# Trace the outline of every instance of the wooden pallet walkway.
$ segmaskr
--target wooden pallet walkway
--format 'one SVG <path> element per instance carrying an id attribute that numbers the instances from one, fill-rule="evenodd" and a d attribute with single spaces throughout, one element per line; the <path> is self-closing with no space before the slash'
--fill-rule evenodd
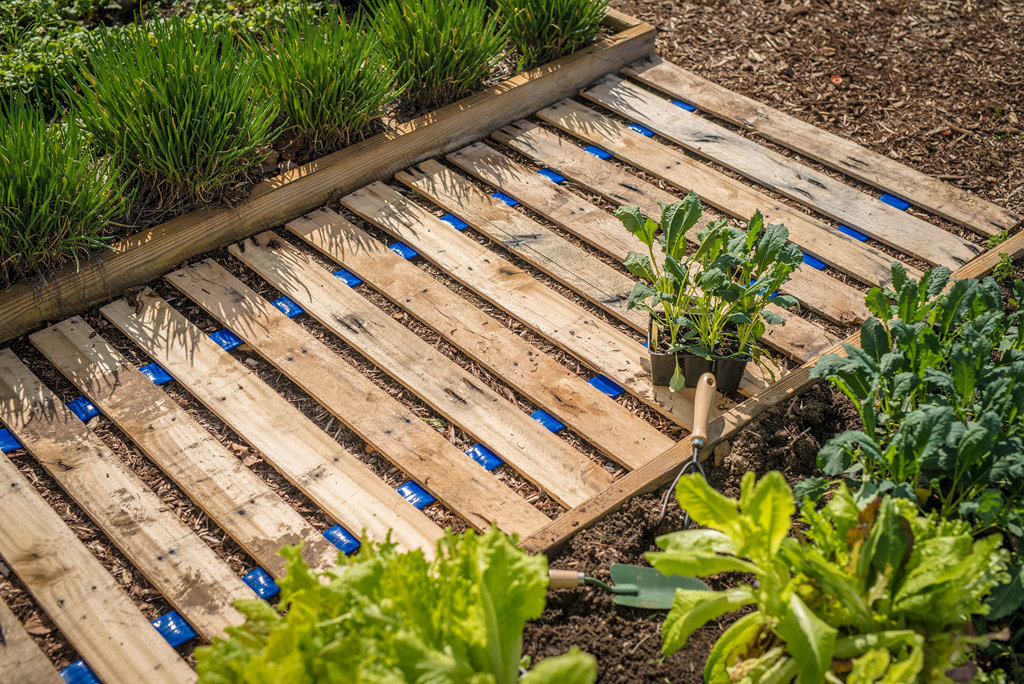
<path id="1" fill-rule="evenodd" d="M 180 295 L 162 297 L 152 289 L 108 303 L 100 313 L 168 377 L 157 383 L 152 367 L 137 369 L 101 328 L 75 316 L 30 335 L 30 341 L 113 425 L 260 566 L 242 580 L 70 409 L 10 350 L 0 351 L 0 422 L 205 641 L 241 619 L 230 602 L 261 590 L 251 575 L 266 571 L 265 585 L 285 573 L 278 547 L 302 541 L 309 564 L 326 567 L 361 535 L 431 552 L 442 531 L 430 516 L 438 507 L 479 531 L 496 524 L 536 551 L 550 550 L 634 494 L 660 484 L 690 453 L 690 439 L 673 440 L 692 423 L 693 393 L 652 385 L 645 347 L 646 318 L 624 304 L 634 280 L 620 265 L 635 243 L 609 211 L 614 205 L 637 204 L 647 215 L 695 190 L 713 214 L 746 221 L 756 210 L 785 225 L 807 261 L 782 290 L 798 299 L 800 311 L 772 308 L 786 321 L 760 340 L 778 359 L 771 369 L 750 368 L 738 396 L 715 400 L 710 442 L 733 434 L 767 407 L 810 386 L 809 369 L 821 352 L 836 352 L 866 317 L 866 288 L 888 284 L 892 262 L 948 265 L 962 278 L 985 274 L 997 260 L 978 243 L 1020 221 L 1010 212 L 653 58 L 600 78 L 577 97 L 555 102 L 479 141 L 400 169 L 391 182 L 370 182 L 339 197 L 344 213 L 324 207 L 231 245 L 224 259 L 196 261 L 164 276 Z M 125 593 L 8 458 L 0 454 L 0 555 L 102 681 L 191 681 L 195 675 L 146 621 Z M 339 526 L 323 534 L 159 386 L 174 381 Z M 55 671 L 5 605 L 0 602 L 0 670 L 52 682 Z M 329 416 L 390 468 L 387 482 L 357 454 L 314 422 L 310 415 Z M 293 403 L 232 350 L 242 345 L 305 396 Z M 914 204 L 914 215 L 863 190 L 867 185 Z M 210 337 L 193 314 L 200 310 L 227 329 Z M 960 223 L 980 237 L 972 241 L 942 228 L 940 218 Z M 998 249 L 1015 254 L 1024 250 L 1020 233 Z M 815 169 L 812 162 L 844 173 L 848 183 Z M 759 138 L 788 147 L 793 157 L 766 148 Z M 396 491 L 394 473 L 409 478 Z M 464 437 L 478 442 L 464 454 Z"/>

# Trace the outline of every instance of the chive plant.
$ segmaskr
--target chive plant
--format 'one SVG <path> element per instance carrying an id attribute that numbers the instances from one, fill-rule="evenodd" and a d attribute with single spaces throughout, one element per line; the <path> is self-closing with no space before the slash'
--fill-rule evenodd
<path id="1" fill-rule="evenodd" d="M 509 30 L 509 35 L 518 52 L 517 67 L 519 71 L 556 59 L 581 47 L 593 38 L 599 31 L 607 9 L 607 0 L 493 0 L 503 21 Z"/>

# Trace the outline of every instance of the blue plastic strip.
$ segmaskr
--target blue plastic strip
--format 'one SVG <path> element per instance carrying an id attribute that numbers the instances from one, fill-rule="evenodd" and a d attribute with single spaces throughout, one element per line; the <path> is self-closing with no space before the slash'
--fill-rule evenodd
<path id="1" fill-rule="evenodd" d="M 345 282 L 348 285 L 353 288 L 363 283 L 363 281 L 354 274 L 345 269 L 340 269 L 332 274 Z"/>
<path id="2" fill-rule="evenodd" d="M 98 415 L 101 412 L 84 396 L 80 396 L 66 403 L 67 408 L 71 410 L 81 421 L 85 422 Z"/>
<path id="3" fill-rule="evenodd" d="M 494 192 L 491 196 L 503 202 L 509 206 L 514 207 L 518 205 L 518 201 L 507 195 L 503 193 L 499 192 Z"/>
<path id="4" fill-rule="evenodd" d="M 197 637 L 197 633 L 177 611 L 173 610 L 168 613 L 157 618 L 151 621 L 152 624 L 168 643 L 172 647 L 177 647 Z"/>
<path id="5" fill-rule="evenodd" d="M 600 148 L 593 146 L 584 147 L 585 151 L 598 158 L 604 160 L 609 160 L 612 156 L 610 153 Z"/>
<path id="6" fill-rule="evenodd" d="M 476 444 L 465 452 L 470 457 L 476 462 L 485 468 L 486 470 L 491 471 L 504 464 L 504 462 L 488 448 L 480 444 Z"/>
<path id="7" fill-rule="evenodd" d="M 462 231 L 469 227 L 465 222 L 450 214 L 446 214 L 440 217 L 440 220 L 450 225 L 457 230 Z"/>
<path id="8" fill-rule="evenodd" d="M 323 536 L 340 550 L 347 555 L 350 554 L 359 548 L 360 544 L 359 540 L 339 525 L 335 525 L 323 532 Z"/>
<path id="9" fill-rule="evenodd" d="M 302 308 L 286 296 L 282 296 L 271 303 L 289 318 L 294 318 L 305 312 Z"/>
<path id="10" fill-rule="evenodd" d="M 881 201 L 902 211 L 906 211 L 911 205 L 909 202 L 888 193 L 883 193 L 879 198 Z"/>
<path id="11" fill-rule="evenodd" d="M 634 123 L 629 125 L 629 128 L 634 131 L 637 132 L 646 137 L 652 137 L 654 134 L 654 132 L 647 128 L 638 124 Z"/>
<path id="12" fill-rule="evenodd" d="M 693 112 L 697 110 L 696 107 L 680 100 L 673 100 L 672 104 L 683 109 L 687 111 Z"/>
<path id="13" fill-rule="evenodd" d="M 400 242 L 396 242 L 388 246 L 391 250 L 405 259 L 410 260 L 418 256 L 418 253 L 412 248 Z"/>
<path id="14" fill-rule="evenodd" d="M 209 337 L 219 345 L 226 351 L 229 351 L 243 344 L 243 340 L 227 329 L 224 329 L 210 334 Z"/>
<path id="15" fill-rule="evenodd" d="M 589 384 L 613 398 L 620 396 L 625 390 L 604 375 L 598 375 L 587 382 Z"/>
<path id="16" fill-rule="evenodd" d="M 396 491 L 419 510 L 435 502 L 435 498 L 415 483 L 410 480 L 397 487 Z"/>
<path id="17" fill-rule="evenodd" d="M 868 238 L 868 236 L 845 225 L 840 225 L 837 229 L 841 232 L 850 236 L 860 241 L 866 241 Z"/>
<path id="18" fill-rule="evenodd" d="M 566 426 L 548 413 L 539 409 L 530 414 L 530 417 L 537 421 L 551 432 L 556 433 L 566 428 Z"/>
<path id="19" fill-rule="evenodd" d="M 258 597 L 265 600 L 278 594 L 280 590 L 278 586 L 271 576 L 266 571 L 258 567 L 242 577 L 242 580 L 256 593 Z"/>
<path id="20" fill-rule="evenodd" d="M 567 179 L 559 174 L 551 170 L 546 168 L 539 169 L 537 173 L 557 184 L 564 182 Z"/>
<path id="21" fill-rule="evenodd" d="M 159 386 L 173 381 L 173 377 L 157 363 L 150 363 L 139 368 L 139 370 L 155 384 Z"/>
<path id="22" fill-rule="evenodd" d="M 825 263 L 805 253 L 803 255 L 803 262 L 816 269 L 821 270 L 825 268 Z"/>
<path id="23" fill-rule="evenodd" d="M 5 453 L 9 453 L 19 449 L 23 448 L 20 442 L 6 429 L 0 429 L 0 452 Z"/>
<path id="24" fill-rule="evenodd" d="M 98 678 L 86 664 L 83 660 L 78 660 L 60 671 L 60 675 L 66 684 L 102 684 Z"/>

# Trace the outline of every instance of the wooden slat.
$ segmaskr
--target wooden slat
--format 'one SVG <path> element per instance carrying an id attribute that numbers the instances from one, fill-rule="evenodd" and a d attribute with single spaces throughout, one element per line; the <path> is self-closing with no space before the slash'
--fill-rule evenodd
<path id="1" fill-rule="evenodd" d="M 614 216 L 483 143 L 476 143 L 447 156 L 449 161 L 488 184 L 513 197 L 534 211 L 614 258 L 624 261 L 629 251 L 644 251 L 644 246 L 626 230 Z M 785 293 L 794 295 L 803 306 L 842 324 L 862 321 L 868 315 L 863 303 L 864 294 L 806 265 L 794 271 L 791 281 L 779 288 Z M 619 168 L 613 167 L 625 176 L 622 182 L 656 191 L 640 206 L 647 216 L 660 216 L 659 202 L 670 203 L 678 199 Z M 705 215 L 685 236 L 691 244 L 698 244 L 696 233 L 709 222 Z M 771 304 L 770 309 L 784 318 L 787 325 L 797 316 Z M 661 247 L 655 244 L 656 253 L 661 259 Z M 608 163 L 594 158 L 599 163 Z"/>
<path id="2" fill-rule="evenodd" d="M 130 363 L 80 317 L 74 317 L 30 336 L 31 342 L 112 421 L 218 525 L 267 571 L 278 578 L 286 574 L 284 559 L 277 553 L 282 546 L 303 542 L 303 556 L 312 567 L 325 568 L 337 562 L 337 549 L 175 402 Z"/>
<path id="3" fill-rule="evenodd" d="M 506 246 L 509 250 L 641 332 L 647 332 L 648 315 L 638 309 L 627 309 L 625 300 L 635 283 L 634 277 L 609 266 L 555 233 L 492 197 L 449 169 L 431 160 L 396 174 L 399 180 L 460 217 L 475 229 Z M 820 328 L 792 313 L 773 307 L 790 324 L 785 327 L 773 327 L 761 341 L 800 361 L 813 354 L 813 348 L 830 346 L 834 340 Z M 579 233 L 604 252 L 609 250 L 599 224 Z M 768 382 L 761 368 L 752 367 L 748 374 L 762 387 Z M 618 238 L 625 231 L 620 227 L 610 235 Z M 624 260 L 626 255 L 615 252 L 613 256 Z M 744 389 L 752 391 L 748 384 Z"/>
<path id="4" fill-rule="evenodd" d="M 855 143 L 716 84 L 676 65 L 658 58 L 649 58 L 625 67 L 622 72 L 704 111 L 789 148 L 807 157 L 841 171 L 856 179 L 897 196 L 928 211 L 964 226 L 981 235 L 994 235 L 1015 226 L 1022 219 L 1011 212 L 965 190 L 959 189 Z"/>
<path id="5" fill-rule="evenodd" d="M 14 614 L 4 602 L 0 599 L 0 670 L 4 681 L 13 684 L 20 682 L 28 684 L 63 684 L 63 680 L 48 658 L 35 643 Z"/>
<path id="6" fill-rule="evenodd" d="M 478 530 L 485 530 L 495 521 L 506 532 L 524 535 L 550 521 L 545 515 L 479 466 L 457 448 L 330 349 L 214 261 L 206 260 L 166 275 L 166 279 L 221 322 L 368 443 Z"/>
<path id="7" fill-rule="evenodd" d="M 393 527 L 393 540 L 404 549 L 422 548 L 429 555 L 443 531 L 382 481 L 345 448 L 330 437 L 249 370 L 151 291 L 140 293 L 139 310 L 122 298 L 101 308 L 102 314 L 137 344 L 222 421 L 263 454 L 266 460 L 325 512 L 357 536 L 365 532 L 370 538 L 382 540 Z"/>
<path id="8" fill-rule="evenodd" d="M 342 198 L 343 205 L 412 247 L 454 279 L 519 320 L 536 332 L 579 358 L 593 369 L 602 373 L 653 408 L 684 427 L 692 425 L 693 391 L 685 389 L 675 393 L 651 383 L 649 361 L 646 350 L 640 344 L 468 237 L 460 234 L 447 224 L 379 181 Z"/>
<path id="9" fill-rule="evenodd" d="M 777 201 L 765 194 L 690 158 L 685 154 L 632 131 L 626 126 L 572 100 L 564 100 L 538 112 L 539 118 L 590 144 L 603 148 L 620 159 L 686 192 L 693 189 L 706 204 L 740 220 L 747 220 L 759 209 L 767 219 L 785 224 L 790 232 L 790 238 L 809 254 L 838 270 L 873 286 L 890 282 L 892 258 Z M 574 174 L 583 170 L 576 162 L 582 158 L 572 145 L 557 138 L 566 156 L 560 167 Z M 519 126 L 493 135 L 500 140 L 519 140 Z M 525 136 L 523 145 L 543 151 L 544 140 Z M 587 165 L 587 171 L 601 173 L 601 167 Z M 613 175 L 607 182 L 615 182 Z"/>
<path id="10" fill-rule="evenodd" d="M 223 635 L 224 627 L 240 624 L 244 617 L 232 607 L 233 600 L 253 598 L 252 592 L 195 532 L 170 512 L 157 495 L 94 434 L 10 351 L 0 351 L 0 419 L 44 468 L 145 577 L 181 613 L 193 628 L 207 640 Z"/>
<path id="11" fill-rule="evenodd" d="M 841 183 L 824 174 L 743 137 L 696 114 L 675 106 L 663 98 L 610 74 L 593 87 L 583 92 L 583 96 L 654 130 L 694 153 L 720 164 L 846 225 L 931 264 L 957 268 L 980 254 L 981 248 L 962 238 L 888 205 L 877 199 Z"/>
<path id="12" fill-rule="evenodd" d="M 73 647 L 105 684 L 138 684 L 142 682 L 195 682 L 196 675 L 148 622 L 127 594 L 37 492 L 6 456 L 0 454 L 0 554 Z M 5 682 L 37 681 L 33 679 L 7 679 L 8 671 L 5 666 L 0 672 Z"/>
<path id="13" fill-rule="evenodd" d="M 575 430 L 607 456 L 632 470 L 670 446 L 673 441 L 630 413 L 616 402 L 569 371 L 560 364 L 466 300 L 332 210 L 319 210 L 287 224 L 291 231 L 362 279 L 524 395 L 532 402 Z"/>
<path id="14" fill-rule="evenodd" d="M 605 487 L 612 479 L 608 473 L 459 366 L 299 251 L 268 231 L 245 243 L 245 250 L 234 248 L 231 252 L 271 284 L 283 292 L 322 324 L 447 419 L 487 446 L 500 457 L 562 504 L 571 507 Z"/>

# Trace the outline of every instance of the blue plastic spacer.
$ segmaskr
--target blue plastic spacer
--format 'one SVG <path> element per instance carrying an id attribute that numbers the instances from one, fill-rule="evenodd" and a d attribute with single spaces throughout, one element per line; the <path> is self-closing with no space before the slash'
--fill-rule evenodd
<path id="1" fill-rule="evenodd" d="M 462 231 L 469 227 L 465 222 L 449 213 L 440 217 L 440 220 L 450 225 L 457 230 Z"/>
<path id="2" fill-rule="evenodd" d="M 598 375 L 587 382 L 591 385 L 613 398 L 620 396 L 625 390 L 607 377 L 603 375 Z"/>
<path id="3" fill-rule="evenodd" d="M 566 428 L 566 426 L 544 410 L 539 409 L 530 414 L 530 417 L 537 421 L 551 432 L 556 433 Z"/>
<path id="4" fill-rule="evenodd" d="M 60 671 L 60 675 L 66 684 L 102 684 L 101 681 L 93 672 L 84 661 L 78 660 Z"/>
<path id="5" fill-rule="evenodd" d="M 543 168 L 538 170 L 538 174 L 548 179 L 557 184 L 564 182 L 566 179 L 561 175 L 547 168 Z"/>
<path id="6" fill-rule="evenodd" d="M 481 444 L 476 444 L 465 452 L 469 456 L 476 462 L 485 468 L 486 470 L 491 471 L 502 465 L 505 462 L 501 459 L 489 449 Z"/>
<path id="7" fill-rule="evenodd" d="M 634 123 L 629 125 L 630 129 L 646 137 L 652 137 L 654 134 L 654 132 L 647 128 L 638 124 Z"/>
<path id="8" fill-rule="evenodd" d="M 693 112 L 697 110 L 697 107 L 687 103 L 680 100 L 673 100 L 672 104 L 683 109 L 687 111 Z"/>
<path id="9" fill-rule="evenodd" d="M 584 147 L 585 151 L 598 158 L 604 160 L 608 160 L 613 156 L 608 152 L 595 146 L 588 146 Z"/>
<path id="10" fill-rule="evenodd" d="M 410 260 L 419 255 L 414 249 L 400 242 L 396 242 L 388 246 L 391 250 L 405 259 Z"/>
<path id="11" fill-rule="evenodd" d="M 397 492 L 418 509 L 424 508 L 435 502 L 435 498 L 415 483 L 411 481 L 408 481 L 396 488 Z"/>
<path id="12" fill-rule="evenodd" d="M 902 211 L 906 211 L 911 205 L 911 203 L 888 193 L 883 193 L 879 198 L 881 201 Z"/>
<path id="13" fill-rule="evenodd" d="M 197 633 L 177 611 L 173 610 L 151 621 L 151 623 L 168 643 L 172 647 L 176 647 L 189 641 L 197 636 Z"/>
<path id="14" fill-rule="evenodd" d="M 350 554 L 359 548 L 360 544 L 359 540 L 339 525 L 335 525 L 323 532 L 323 536 L 346 555 Z"/>
<path id="15" fill-rule="evenodd" d="M 805 253 L 803 255 L 803 262 L 816 269 L 821 270 L 825 268 L 825 263 Z"/>
<path id="16" fill-rule="evenodd" d="M 223 329 L 210 334 L 209 337 L 219 345 L 226 351 L 230 351 L 243 344 L 243 340 L 227 329 Z"/>
<path id="17" fill-rule="evenodd" d="M 860 241 L 866 241 L 868 238 L 868 236 L 845 225 L 841 225 L 836 229 L 841 232 L 854 238 Z"/>
<path id="18" fill-rule="evenodd" d="M 67 408 L 71 410 L 83 423 L 100 414 L 100 412 L 85 396 L 80 396 L 66 403 Z"/>
<path id="19" fill-rule="evenodd" d="M 139 370 L 155 384 L 159 386 L 173 381 L 173 377 L 157 363 L 150 363 L 139 368 Z"/>
<path id="20" fill-rule="evenodd" d="M 499 192 L 494 192 L 491 196 L 501 201 L 511 207 L 514 207 L 520 203 L 511 197 L 503 193 Z"/>
<path id="21" fill-rule="evenodd" d="M 332 274 L 345 282 L 348 285 L 353 288 L 363 283 L 363 281 L 354 274 L 345 269 L 340 269 Z"/>
<path id="22" fill-rule="evenodd" d="M 8 429 L 0 429 L 0 452 L 5 453 L 9 453 L 24 447 L 21 444 Z"/>
<path id="23" fill-rule="evenodd" d="M 290 318 L 294 318 L 305 312 L 301 307 L 286 296 L 282 296 L 272 302 L 273 305 Z"/>
<path id="24" fill-rule="evenodd" d="M 278 586 L 271 576 L 266 571 L 258 567 L 241 578 L 256 594 L 260 598 L 265 600 L 278 594 L 280 590 Z"/>

